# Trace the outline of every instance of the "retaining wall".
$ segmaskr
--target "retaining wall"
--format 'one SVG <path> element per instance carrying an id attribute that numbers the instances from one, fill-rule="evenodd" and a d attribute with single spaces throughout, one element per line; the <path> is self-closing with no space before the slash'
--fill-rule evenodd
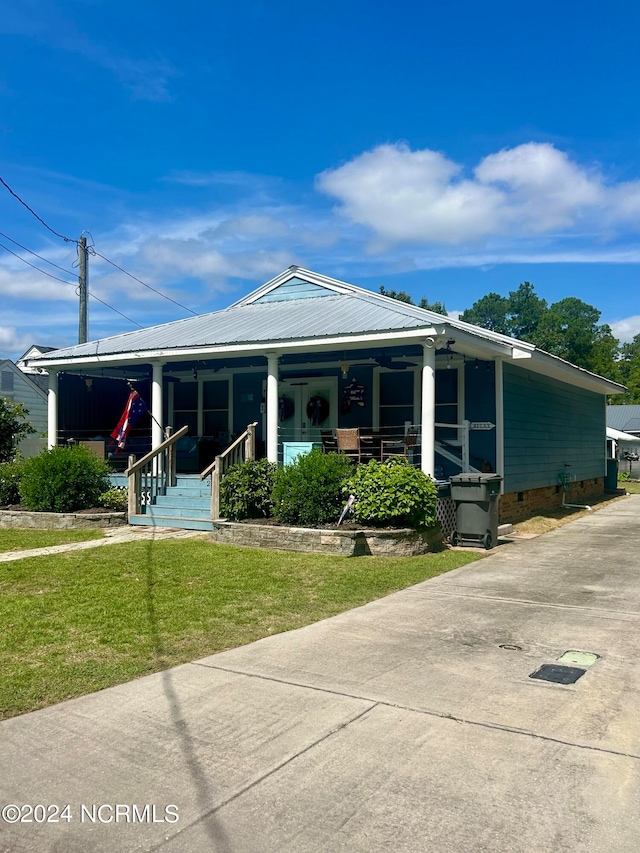
<path id="1" fill-rule="evenodd" d="M 377 529 L 345 530 L 302 528 L 232 522 L 217 519 L 214 523 L 214 530 L 211 541 L 221 544 L 240 545 L 255 548 L 322 553 L 346 556 L 374 555 L 379 556 L 417 556 L 440 548 L 442 535 L 439 527 L 420 532 L 412 529 L 382 530 Z"/>
<path id="2" fill-rule="evenodd" d="M 125 525 L 127 521 L 125 512 L 81 513 L 65 513 L 33 512 L 17 510 L 0 510 L 0 528 L 44 529 L 55 530 L 68 530 L 91 529 Z"/>

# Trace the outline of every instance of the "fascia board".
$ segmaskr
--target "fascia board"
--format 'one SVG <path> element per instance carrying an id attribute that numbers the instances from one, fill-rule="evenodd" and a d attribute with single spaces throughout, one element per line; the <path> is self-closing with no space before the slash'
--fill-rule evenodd
<path id="1" fill-rule="evenodd" d="M 48 369 L 54 368 L 60 369 L 108 363 L 113 364 L 129 364 L 134 361 L 145 362 L 159 360 L 172 361 L 201 358 L 205 355 L 248 355 L 252 354 L 265 355 L 269 353 L 304 351 L 324 351 L 337 348 L 346 349 L 357 349 L 363 344 L 374 343 L 378 345 L 394 346 L 404 342 L 422 343 L 426 338 L 438 336 L 438 329 L 428 327 L 423 329 L 353 335 L 309 340 L 270 341 L 257 344 L 251 343 L 241 345 L 233 344 L 205 347 L 162 350 L 137 351 L 125 354 L 120 353 L 62 359 L 36 360 L 32 362 L 33 366 Z"/>
<path id="2" fill-rule="evenodd" d="M 625 386 L 599 376 L 540 350 L 534 350 L 530 357 L 522 367 L 533 372 L 541 374 L 580 388 L 602 394 L 612 394 L 623 393 L 627 390 Z M 516 363 L 521 359 L 517 357 L 513 359 Z"/>

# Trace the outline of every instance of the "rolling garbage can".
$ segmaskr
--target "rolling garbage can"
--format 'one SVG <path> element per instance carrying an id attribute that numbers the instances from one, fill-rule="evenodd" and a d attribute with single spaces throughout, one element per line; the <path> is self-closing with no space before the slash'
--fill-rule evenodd
<path id="1" fill-rule="evenodd" d="M 471 473 L 463 473 L 451 477 L 451 496 L 456 506 L 456 530 L 452 533 L 450 540 L 452 545 L 483 545 L 488 551 L 495 545 L 498 535 L 499 499 L 502 477 L 495 474 Z"/>

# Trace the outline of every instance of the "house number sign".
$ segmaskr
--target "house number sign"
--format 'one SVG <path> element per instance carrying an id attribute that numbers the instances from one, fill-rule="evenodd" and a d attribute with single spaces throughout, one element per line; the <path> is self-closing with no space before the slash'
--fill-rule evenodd
<path id="1" fill-rule="evenodd" d="M 487 431 L 491 430 L 495 428 L 495 424 L 491 422 L 486 421 L 482 422 L 470 422 L 468 427 L 472 430 L 483 431 Z"/>

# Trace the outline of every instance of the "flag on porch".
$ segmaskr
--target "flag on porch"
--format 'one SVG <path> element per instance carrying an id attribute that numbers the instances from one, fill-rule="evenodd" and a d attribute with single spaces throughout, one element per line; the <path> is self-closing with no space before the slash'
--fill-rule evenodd
<path id="1" fill-rule="evenodd" d="M 129 432 L 132 427 L 148 409 L 146 404 L 135 390 L 132 390 L 129 397 L 123 413 L 118 423 L 111 436 L 116 442 L 119 451 L 124 449 Z"/>

